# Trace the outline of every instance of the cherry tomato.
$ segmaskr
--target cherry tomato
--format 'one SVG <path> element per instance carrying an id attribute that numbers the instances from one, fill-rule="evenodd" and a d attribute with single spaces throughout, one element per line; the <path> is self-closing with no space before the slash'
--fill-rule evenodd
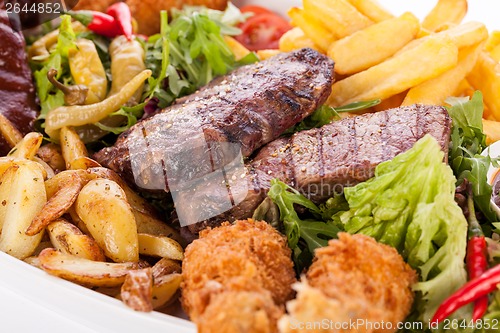
<path id="1" fill-rule="evenodd" d="M 261 13 L 249 18 L 246 22 L 242 23 L 239 27 L 242 31 L 242 34 L 235 37 L 236 39 L 251 51 L 255 51 L 265 49 L 278 49 L 280 37 L 286 32 L 291 29 L 291 27 L 287 20 L 273 13 Z"/>
<path id="2" fill-rule="evenodd" d="M 240 11 L 243 13 L 251 12 L 255 14 L 256 15 L 268 13 L 266 14 L 273 14 L 273 12 L 266 8 L 260 6 L 252 5 L 247 5 L 242 7 L 241 6 Z"/>

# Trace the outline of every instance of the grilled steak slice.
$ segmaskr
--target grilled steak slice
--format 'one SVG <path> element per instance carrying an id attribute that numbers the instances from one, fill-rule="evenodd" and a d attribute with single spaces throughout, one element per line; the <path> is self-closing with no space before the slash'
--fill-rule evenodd
<path id="1" fill-rule="evenodd" d="M 121 135 L 113 147 L 103 149 L 95 155 L 95 159 L 101 164 L 114 170 L 143 189 L 170 191 L 171 184 L 198 179 L 230 162 L 241 151 L 242 157 L 248 157 L 258 148 L 280 136 L 284 131 L 303 119 L 324 103 L 330 93 L 334 74 L 332 61 L 327 57 L 311 49 L 303 49 L 294 52 L 281 54 L 263 62 L 242 67 L 225 76 L 218 78 L 196 93 L 180 100 L 174 105 L 151 117 L 140 122 Z"/>
<path id="2" fill-rule="evenodd" d="M 251 217 L 253 212 L 266 196 L 270 186 L 271 179 L 277 178 L 295 188 L 315 202 L 320 203 L 337 193 L 342 193 L 344 187 L 352 186 L 373 177 L 376 166 L 411 148 L 417 140 L 428 134 L 437 139 L 444 151 L 448 150 L 451 120 L 444 107 L 415 105 L 345 119 L 326 125 L 321 128 L 300 132 L 290 137 L 276 140 L 263 147 L 252 162 L 247 163 L 245 170 L 230 183 L 229 192 L 236 204 L 230 210 L 199 223 L 189 224 L 195 221 L 200 221 L 200 211 L 211 211 L 210 203 L 219 202 L 228 196 L 228 191 L 224 191 L 210 182 L 206 182 L 187 194 L 192 204 L 176 208 L 183 209 L 183 217 L 187 222 L 190 231 L 196 233 L 208 226 L 216 226 L 225 221 L 231 221 Z M 205 193 L 210 193 L 210 200 L 204 197 Z M 240 200 L 236 199 L 235 193 L 239 195 Z M 240 193 L 247 193 L 243 197 Z"/>
<path id="3" fill-rule="evenodd" d="M 0 102 L 0 112 L 8 119 L 24 134 L 33 131 L 33 125 L 38 113 L 38 107 L 35 101 L 35 90 L 32 81 L 32 75 L 27 60 L 27 56 L 25 52 L 25 42 L 22 34 L 13 30 L 10 25 L 9 19 L 0 1 Z M 0 134 L 0 156 L 6 155 L 11 147 Z"/>

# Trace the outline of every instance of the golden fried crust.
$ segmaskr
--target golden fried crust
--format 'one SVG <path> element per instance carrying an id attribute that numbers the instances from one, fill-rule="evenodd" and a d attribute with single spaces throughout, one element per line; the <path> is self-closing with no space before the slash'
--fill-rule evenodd
<path id="1" fill-rule="evenodd" d="M 125 2 L 129 5 L 133 17 L 138 21 L 138 33 L 148 35 L 148 36 L 159 32 L 160 28 L 160 10 L 169 10 L 172 8 L 182 8 L 183 5 L 198 5 L 220 10 L 224 10 L 227 5 L 227 0 L 126 0 Z"/>
<path id="2" fill-rule="evenodd" d="M 284 311 L 283 307 L 278 307 L 273 301 L 270 292 L 263 290 L 258 292 L 254 291 L 235 291 L 224 292 L 213 297 L 212 300 L 198 322 L 199 333 L 273 333 L 277 332 L 277 321 L 283 315 Z"/>
<path id="3" fill-rule="evenodd" d="M 307 280 L 311 287 L 318 289 L 328 297 L 345 303 L 354 300 L 362 300 L 368 304 L 368 308 L 379 309 L 377 321 L 393 322 L 395 328 L 398 322 L 403 321 L 410 311 L 414 297 L 411 287 L 417 280 L 417 276 L 414 270 L 406 264 L 394 248 L 376 242 L 373 238 L 362 235 L 356 235 L 352 236 L 346 233 L 339 233 L 339 240 L 331 240 L 327 246 L 316 251 L 316 257 L 307 274 Z"/>
<path id="4" fill-rule="evenodd" d="M 215 295 L 227 291 L 269 291 L 272 298 L 277 305 L 282 305 L 293 296 L 292 284 L 296 281 L 290 250 L 287 245 L 285 238 L 266 222 L 256 222 L 250 220 L 238 221 L 231 225 L 227 223 L 217 228 L 200 232 L 200 239 L 196 240 L 186 248 L 183 264 L 182 302 L 184 308 L 195 323 Z"/>

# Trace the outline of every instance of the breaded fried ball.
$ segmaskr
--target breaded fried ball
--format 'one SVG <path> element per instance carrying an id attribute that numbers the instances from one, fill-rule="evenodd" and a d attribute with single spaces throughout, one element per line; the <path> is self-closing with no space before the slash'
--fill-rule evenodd
<path id="1" fill-rule="evenodd" d="M 295 287 L 298 292 L 297 299 L 287 304 L 289 314 L 281 319 L 279 324 L 280 332 L 362 332 L 371 333 L 396 331 L 398 323 L 403 321 L 410 312 L 414 297 L 411 287 L 417 280 L 416 272 L 407 264 L 394 248 L 377 242 L 373 238 L 362 235 L 351 235 L 340 232 L 338 240 L 331 240 L 327 247 L 316 250 L 316 256 L 303 282 Z M 315 322 L 323 319 L 329 320 L 324 326 L 307 327 L 306 323 Z M 343 324 L 351 322 L 365 322 L 366 325 L 349 326 L 338 328 Z"/>
<path id="2" fill-rule="evenodd" d="M 172 8 L 182 8 L 183 5 L 204 6 L 214 9 L 223 10 L 226 8 L 228 0 L 126 0 L 125 2 L 129 5 L 133 17 L 138 21 L 138 33 L 148 35 L 148 36 L 160 32 L 160 10 L 169 10 Z"/>
<path id="3" fill-rule="evenodd" d="M 253 308 L 262 308 L 269 318 L 273 318 L 277 310 L 288 300 L 293 296 L 292 284 L 296 281 L 290 250 L 284 237 L 271 226 L 265 222 L 256 222 L 251 219 L 236 222 L 232 224 L 226 223 L 217 228 L 204 230 L 200 234 L 200 238 L 189 245 L 186 249 L 183 263 L 182 302 L 183 307 L 193 321 L 198 324 L 200 330 L 203 329 L 201 323 L 207 323 L 206 313 L 247 313 Z M 231 294 L 219 297 L 236 299 L 253 298 L 251 304 L 217 301 L 217 296 L 221 294 L 245 292 L 241 295 Z M 275 304 L 276 308 L 270 307 L 265 299 L 253 296 L 247 292 L 262 294 Z M 275 331 L 275 321 L 269 319 L 271 325 L 269 333 Z M 216 312 L 213 307 L 214 302 L 221 305 L 215 306 Z M 217 330 L 221 333 L 233 331 Z M 228 327 L 234 324 L 228 323 Z"/>
<path id="4" fill-rule="evenodd" d="M 256 333 L 273 333 L 277 332 L 277 321 L 284 313 L 284 306 L 279 307 L 275 304 L 269 291 L 263 290 L 261 291 L 230 291 L 217 294 L 212 298 L 210 303 L 203 314 L 198 321 L 199 333 L 222 333 L 220 332 L 243 333 L 247 332 Z"/>

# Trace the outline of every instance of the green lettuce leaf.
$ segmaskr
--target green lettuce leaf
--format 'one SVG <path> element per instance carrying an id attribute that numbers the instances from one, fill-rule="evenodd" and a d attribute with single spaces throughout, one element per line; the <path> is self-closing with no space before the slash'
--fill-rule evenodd
<path id="1" fill-rule="evenodd" d="M 420 320 L 428 322 L 442 301 L 466 282 L 467 277 L 464 265 L 467 237 L 467 222 L 460 208 L 454 201 L 455 185 L 455 178 L 450 167 L 443 162 L 444 154 L 436 140 L 432 136 L 427 135 L 415 144 L 413 148 L 397 156 L 393 160 L 382 163 L 376 168 L 375 177 L 354 187 L 345 189 L 345 196 L 350 208 L 349 211 L 337 213 L 334 218 L 339 220 L 349 233 L 362 233 L 373 237 L 379 241 L 397 248 L 408 263 L 420 273 L 421 281 L 414 288 L 421 293 L 416 305 Z"/>

